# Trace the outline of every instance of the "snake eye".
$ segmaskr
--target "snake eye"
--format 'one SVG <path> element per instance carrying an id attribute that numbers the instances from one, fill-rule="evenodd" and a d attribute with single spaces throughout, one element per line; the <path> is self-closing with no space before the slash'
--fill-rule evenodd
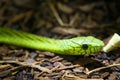
<path id="1" fill-rule="evenodd" d="M 88 49 L 88 45 L 87 44 L 83 44 L 82 46 L 82 50 L 83 48 L 84 50 Z"/>

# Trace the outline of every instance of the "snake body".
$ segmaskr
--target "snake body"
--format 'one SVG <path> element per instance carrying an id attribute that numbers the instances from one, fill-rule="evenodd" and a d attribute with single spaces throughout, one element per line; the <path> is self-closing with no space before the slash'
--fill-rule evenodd
<path id="1" fill-rule="evenodd" d="M 96 53 L 100 51 L 103 47 L 104 45 L 103 41 L 100 40 L 96 38 L 91 36 L 83 37 L 79 37 L 68 39 L 64 39 L 58 40 L 60 39 L 55 39 L 39 36 L 32 34 L 24 32 L 11 29 L 5 28 L 0 28 L 0 43 L 10 44 L 12 45 L 28 48 L 40 50 L 53 52 L 54 53 L 66 55 L 87 55 L 92 53 Z"/>

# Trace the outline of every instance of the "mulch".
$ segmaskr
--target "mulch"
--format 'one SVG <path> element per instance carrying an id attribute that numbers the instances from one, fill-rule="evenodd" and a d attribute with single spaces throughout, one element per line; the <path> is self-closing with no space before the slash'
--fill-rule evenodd
<path id="1" fill-rule="evenodd" d="M 90 36 L 88 35 L 94 36 L 104 41 L 105 45 L 106 44 L 114 33 L 120 33 L 120 13 L 119 15 L 120 7 L 119 5 L 120 1 L 118 0 L 64 0 L 22 0 L 24 1 L 18 0 L 0 0 L 0 26 L 3 27 L 20 30 L 21 31 L 32 33 L 38 35 L 44 36 L 57 39 L 63 39 L 70 38 L 78 36 Z M 49 52 L 29 49 L 24 48 L 11 45 L 1 44 L 0 45 L 0 80 L 120 80 L 120 49 L 117 49 L 108 53 L 105 53 L 101 51 L 94 55 L 80 56 L 74 56 L 60 55 Z"/>

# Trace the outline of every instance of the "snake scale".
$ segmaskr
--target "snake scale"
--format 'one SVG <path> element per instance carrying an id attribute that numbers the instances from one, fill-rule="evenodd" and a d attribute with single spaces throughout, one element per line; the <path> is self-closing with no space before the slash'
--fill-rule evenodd
<path id="1" fill-rule="evenodd" d="M 48 51 L 59 54 L 68 55 L 88 55 L 92 53 L 96 53 L 100 51 L 103 47 L 104 45 L 103 41 L 92 36 L 82 37 L 77 37 L 69 39 L 54 39 L 40 36 L 33 34 L 20 31 L 6 28 L 0 28 L 0 43 L 8 44 L 22 47 L 27 48 L 35 49 L 44 51 Z"/>

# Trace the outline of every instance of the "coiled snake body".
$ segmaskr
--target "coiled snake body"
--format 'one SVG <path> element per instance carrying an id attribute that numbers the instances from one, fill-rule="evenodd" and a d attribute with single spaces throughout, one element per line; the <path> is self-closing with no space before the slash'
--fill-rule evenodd
<path id="1" fill-rule="evenodd" d="M 91 36 L 85 37 L 78 37 L 70 39 L 66 39 L 60 40 L 48 38 L 28 33 L 15 30 L 4 28 L 0 28 L 0 43 L 10 44 L 22 47 L 34 49 L 40 50 L 53 52 L 58 54 L 69 55 L 87 55 L 93 53 L 99 52 L 103 47 L 104 45 L 103 41 L 100 40 Z"/>

